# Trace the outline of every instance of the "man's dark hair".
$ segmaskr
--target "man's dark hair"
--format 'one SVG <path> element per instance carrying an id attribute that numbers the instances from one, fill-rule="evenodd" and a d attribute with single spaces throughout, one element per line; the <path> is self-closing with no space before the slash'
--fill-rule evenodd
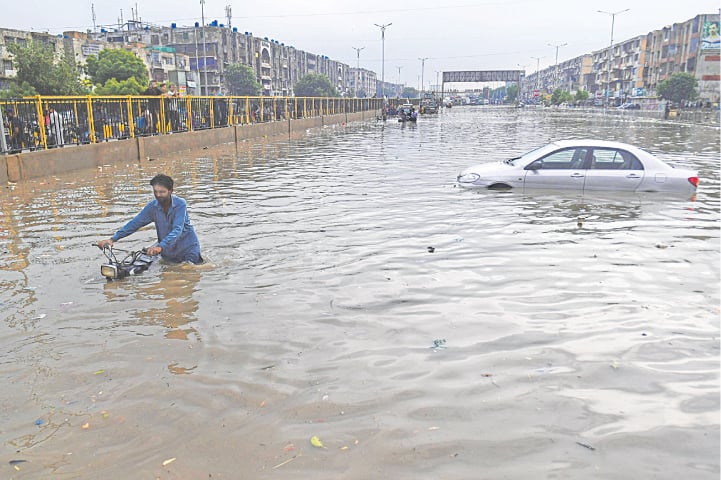
<path id="1" fill-rule="evenodd" d="M 150 186 L 160 185 L 172 191 L 173 189 L 174 182 L 171 177 L 164 174 L 158 174 L 150 180 Z"/>

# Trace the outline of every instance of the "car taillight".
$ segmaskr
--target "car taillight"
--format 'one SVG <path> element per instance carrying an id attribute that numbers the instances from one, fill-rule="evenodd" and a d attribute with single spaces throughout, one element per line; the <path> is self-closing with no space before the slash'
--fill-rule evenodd
<path id="1" fill-rule="evenodd" d="M 699 179 L 698 177 L 689 177 L 688 180 L 694 187 L 698 187 Z"/>

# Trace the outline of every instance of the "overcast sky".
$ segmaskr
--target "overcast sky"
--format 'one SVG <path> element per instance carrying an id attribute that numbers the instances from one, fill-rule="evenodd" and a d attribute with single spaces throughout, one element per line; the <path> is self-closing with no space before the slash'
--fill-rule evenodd
<path id="1" fill-rule="evenodd" d="M 266 0 L 260 1 L 206 0 L 204 11 L 206 23 L 214 20 L 227 25 L 226 6 L 231 5 L 231 25 L 259 37 L 267 37 L 308 52 L 325 55 L 355 67 L 358 57 L 353 47 L 364 48 L 360 53 L 360 66 L 381 73 L 382 43 L 379 25 L 388 24 L 385 35 L 385 80 L 395 82 L 400 81 L 417 88 L 422 71 L 420 58 L 426 57 L 423 73 L 424 84 L 435 83 L 437 71 L 518 69 L 521 64 L 528 74 L 555 64 L 556 45 L 568 44 L 558 48 L 558 62 L 607 47 L 611 39 L 611 16 L 597 11 L 617 12 L 630 9 L 615 16 L 614 43 L 704 14 L 719 13 L 719 0 L 611 0 L 603 2 L 576 0 L 459 0 L 431 1 L 427 0 L 363 1 L 333 0 Z M 135 10 L 142 21 L 159 25 L 191 26 L 201 18 L 201 0 L 162 0 L 133 2 L 124 0 L 66 0 L 50 5 L 47 0 L 3 1 L 1 27 L 57 33 L 70 30 L 84 31 L 93 28 L 92 4 L 97 27 L 117 24 L 121 15 L 127 21 Z"/>

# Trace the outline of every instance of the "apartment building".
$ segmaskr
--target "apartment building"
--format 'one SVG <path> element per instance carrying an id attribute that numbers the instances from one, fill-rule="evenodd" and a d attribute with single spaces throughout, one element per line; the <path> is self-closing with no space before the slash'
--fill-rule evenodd
<path id="1" fill-rule="evenodd" d="M 0 89 L 4 89 L 8 88 L 8 82 L 18 74 L 13 61 L 13 56 L 8 49 L 8 45 L 15 43 L 25 45 L 30 42 L 39 42 L 47 46 L 52 49 L 57 60 L 61 59 L 65 53 L 63 40 L 62 36 L 47 34 L 49 33 L 30 32 L 12 29 L 0 28 Z"/>
<path id="2" fill-rule="evenodd" d="M 533 96 L 535 90 L 548 94 L 558 87 L 566 91 L 585 90 L 600 101 L 608 95 L 609 102 L 620 103 L 633 97 L 656 96 L 659 83 L 670 77 L 674 73 L 685 72 L 693 74 L 699 82 L 699 99 L 703 102 L 719 103 L 720 65 L 720 52 L 717 43 L 704 41 L 704 36 L 714 24 L 718 32 L 719 14 L 702 14 L 684 22 L 677 23 L 618 43 L 608 47 L 559 63 L 558 71 L 552 66 L 527 76 L 524 81 L 522 96 Z"/>

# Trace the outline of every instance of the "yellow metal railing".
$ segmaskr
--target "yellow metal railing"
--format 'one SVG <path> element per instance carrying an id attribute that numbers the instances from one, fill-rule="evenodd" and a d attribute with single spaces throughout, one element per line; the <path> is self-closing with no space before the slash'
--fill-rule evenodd
<path id="1" fill-rule="evenodd" d="M 85 96 L 79 97 L 37 96 L 14 100 L 0 100 L 0 111 L 5 129 L 8 151 L 13 152 L 59 147 L 71 144 L 89 144 L 112 140 L 234 126 L 382 109 L 383 99 L 369 98 L 287 97 L 188 96 L 178 97 L 138 96 Z"/>

